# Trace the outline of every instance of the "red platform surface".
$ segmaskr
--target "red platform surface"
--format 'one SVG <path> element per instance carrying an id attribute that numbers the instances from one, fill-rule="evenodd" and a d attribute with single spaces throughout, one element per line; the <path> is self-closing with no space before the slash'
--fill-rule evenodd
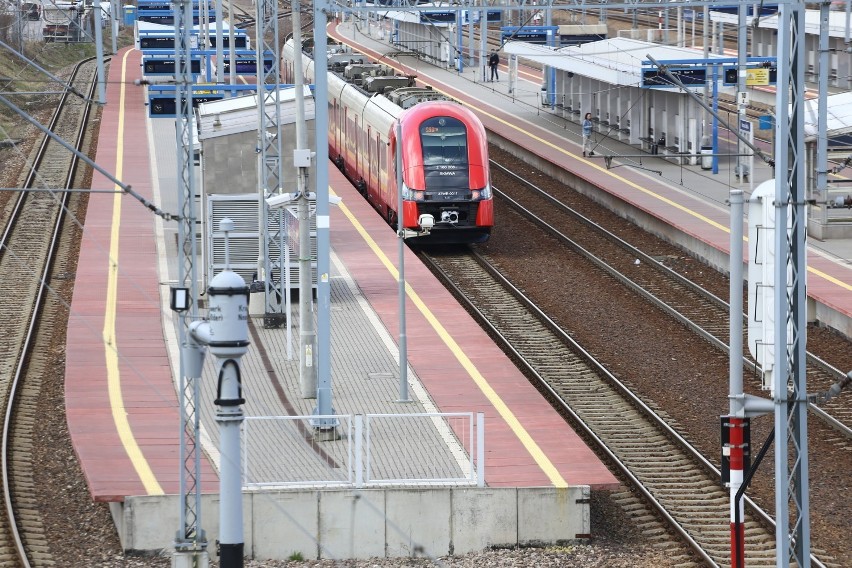
<path id="1" fill-rule="evenodd" d="M 178 494 L 181 471 L 179 452 L 180 415 L 162 327 L 153 214 L 134 198 L 124 194 L 92 193 L 89 202 L 68 329 L 65 389 L 69 430 L 92 496 L 97 501 L 121 501 L 128 495 Z M 112 59 L 107 90 L 107 104 L 103 109 L 96 162 L 145 198 L 152 200 L 144 89 L 132 83 L 140 77 L 141 52 L 124 49 Z M 217 476 L 207 460 L 203 459 L 202 490 L 217 491 Z M 96 171 L 91 186 L 96 189 L 113 188 L 113 183 Z"/>

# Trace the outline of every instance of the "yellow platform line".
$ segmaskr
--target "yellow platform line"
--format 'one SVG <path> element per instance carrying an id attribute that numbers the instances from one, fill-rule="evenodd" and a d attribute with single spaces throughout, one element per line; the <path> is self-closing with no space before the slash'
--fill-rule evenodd
<path id="1" fill-rule="evenodd" d="M 116 184 L 113 202 L 109 254 L 109 264 L 103 333 L 110 406 L 114 422 L 120 439 L 135 470 L 149 495 L 163 495 L 164 492 L 135 439 L 123 401 L 117 342 L 115 330 L 118 289 L 118 264 L 122 201 L 123 195 L 120 187 Z M 130 49 L 123 56 L 120 90 L 116 154 L 115 177 L 120 180 L 123 175 L 123 164 L 125 108 L 126 65 Z"/>
<path id="2" fill-rule="evenodd" d="M 406 281 L 406 294 L 459 362 L 480 390 L 486 397 L 527 450 L 536 463 L 555 487 L 565 488 L 568 484 L 544 452 L 526 430 L 511 410 L 481 374 L 459 345 L 410 285 Z M 344 203 L 340 202 L 338 206 L 394 279 L 398 279 L 399 274 L 396 268 Z"/>

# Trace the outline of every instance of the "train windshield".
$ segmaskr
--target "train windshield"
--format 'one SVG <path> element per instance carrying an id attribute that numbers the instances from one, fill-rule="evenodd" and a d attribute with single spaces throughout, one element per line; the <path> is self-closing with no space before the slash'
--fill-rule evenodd
<path id="1" fill-rule="evenodd" d="M 420 127 L 420 137 L 422 146 L 426 188 L 427 192 L 432 191 L 440 191 L 442 196 L 459 198 L 459 194 L 469 190 L 469 177 L 467 143 L 467 129 L 460 120 L 448 117 L 435 117 L 424 121 Z"/>

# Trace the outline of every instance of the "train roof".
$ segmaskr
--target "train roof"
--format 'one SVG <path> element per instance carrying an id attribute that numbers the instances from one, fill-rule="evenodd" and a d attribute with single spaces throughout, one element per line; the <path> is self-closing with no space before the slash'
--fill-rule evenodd
<path id="1" fill-rule="evenodd" d="M 573 34 L 577 35 L 582 34 L 608 34 L 608 26 L 604 23 L 597 24 L 566 24 L 558 25 L 558 34 Z"/>
<path id="2" fill-rule="evenodd" d="M 377 12 L 378 16 L 392 20 L 422 24 L 421 13 L 422 12 L 414 11 L 388 10 L 384 12 Z M 430 26 L 438 28 L 454 26 L 454 22 L 429 21 Z M 453 7 L 446 7 L 448 11 L 455 11 L 459 8 Z M 423 4 L 422 7 L 426 7 L 428 6 Z M 429 6 L 433 6 L 431 3 Z"/>

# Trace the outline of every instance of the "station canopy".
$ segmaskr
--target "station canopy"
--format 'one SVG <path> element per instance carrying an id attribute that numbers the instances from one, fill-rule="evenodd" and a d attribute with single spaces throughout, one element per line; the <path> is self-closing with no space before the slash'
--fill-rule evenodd
<path id="1" fill-rule="evenodd" d="M 703 50 L 670 46 L 627 38 L 611 38 L 609 39 L 561 48 L 523 42 L 507 42 L 502 49 L 506 54 L 513 55 L 550 67 L 583 76 L 591 77 L 615 86 L 627 86 L 640 87 L 642 82 L 642 71 L 653 67 L 641 65 L 643 61 L 647 61 L 649 55 L 659 62 L 684 61 L 698 61 L 704 58 Z M 709 59 L 726 59 L 726 56 L 710 54 Z M 720 91 L 729 92 L 730 88 L 720 86 Z"/>
<path id="2" fill-rule="evenodd" d="M 845 38 L 847 25 L 845 11 L 831 10 L 828 16 L 828 31 L 829 37 L 838 38 Z M 818 36 L 820 32 L 821 16 L 819 10 L 805 10 L 805 34 Z M 738 26 L 738 14 L 710 10 L 711 21 L 734 26 Z M 761 16 L 757 21 L 757 27 L 777 30 L 780 18 L 778 14 Z M 748 25 L 753 26 L 755 21 L 753 16 L 748 16 Z"/>
<path id="3" fill-rule="evenodd" d="M 392 20 L 420 24 L 427 24 L 433 27 L 444 28 L 455 25 L 455 22 L 446 22 L 440 21 L 436 12 L 407 10 L 390 10 L 377 12 L 377 16 Z M 424 8 L 441 7 L 445 8 L 447 13 L 452 13 L 454 17 L 460 10 L 454 6 L 429 3 L 431 4 L 421 4 L 417 7 Z M 431 13 L 436 15 L 436 20 L 423 20 Z"/>
<path id="4" fill-rule="evenodd" d="M 852 133 L 852 91 L 827 96 L 826 100 L 827 112 L 827 137 L 832 138 Z M 818 130 L 817 128 L 819 108 L 819 98 L 805 101 L 804 129 L 806 141 L 812 141 L 816 139 Z"/>

